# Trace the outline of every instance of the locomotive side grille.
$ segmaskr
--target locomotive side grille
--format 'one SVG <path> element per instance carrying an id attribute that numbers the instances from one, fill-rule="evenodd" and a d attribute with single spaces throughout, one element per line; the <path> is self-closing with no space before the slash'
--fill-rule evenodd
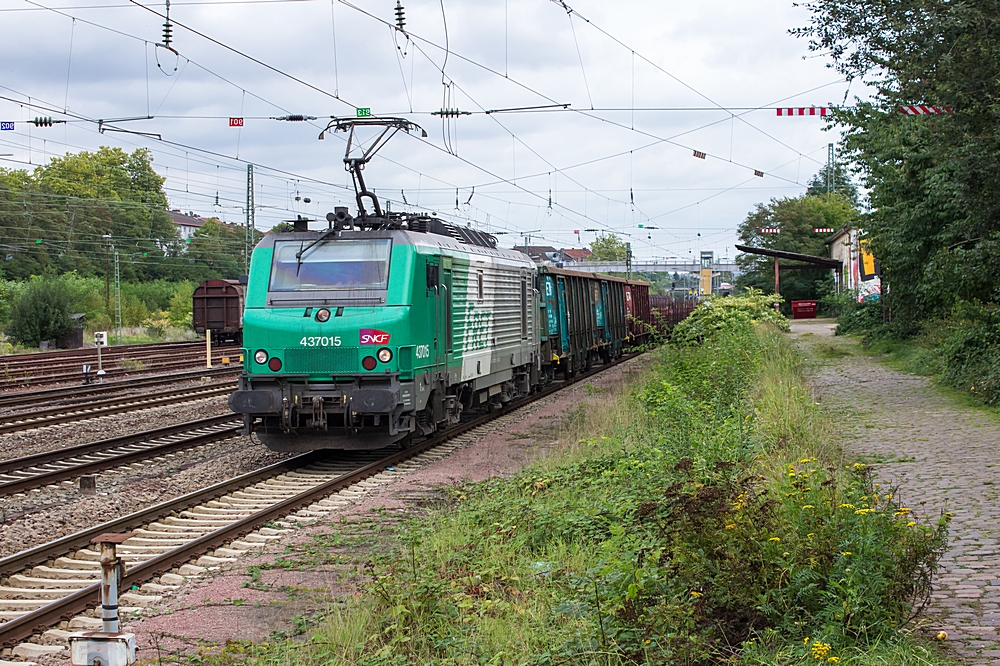
<path id="1" fill-rule="evenodd" d="M 356 373 L 358 369 L 358 347 L 317 347 L 315 348 L 285 348 L 284 353 L 286 372 L 294 374 L 299 373 Z"/>

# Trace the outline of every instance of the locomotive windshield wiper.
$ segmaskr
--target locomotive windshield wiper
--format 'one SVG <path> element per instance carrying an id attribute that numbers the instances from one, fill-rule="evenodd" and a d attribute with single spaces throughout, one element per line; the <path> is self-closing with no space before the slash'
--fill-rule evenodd
<path id="1" fill-rule="evenodd" d="M 318 244 L 326 240 L 335 234 L 340 229 L 330 229 L 321 236 L 299 250 L 296 254 L 297 265 L 296 270 L 296 277 L 298 277 L 302 262 L 302 256 L 309 250 Z"/>

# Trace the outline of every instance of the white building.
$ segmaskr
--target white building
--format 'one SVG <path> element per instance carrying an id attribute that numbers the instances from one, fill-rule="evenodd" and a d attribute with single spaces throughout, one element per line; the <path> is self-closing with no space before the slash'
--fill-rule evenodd
<path id="1" fill-rule="evenodd" d="M 193 237 L 196 231 L 204 225 L 205 220 L 191 212 L 186 214 L 178 210 L 172 210 L 167 213 L 176 227 L 181 241 L 186 243 Z"/>

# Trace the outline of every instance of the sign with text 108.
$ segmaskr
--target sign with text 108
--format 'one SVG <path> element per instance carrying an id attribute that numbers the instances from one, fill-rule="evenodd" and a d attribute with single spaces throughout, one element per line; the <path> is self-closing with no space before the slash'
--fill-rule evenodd
<path id="1" fill-rule="evenodd" d="M 372 116 L 370 107 L 358 107 L 356 110 L 356 117 L 368 117 Z"/>

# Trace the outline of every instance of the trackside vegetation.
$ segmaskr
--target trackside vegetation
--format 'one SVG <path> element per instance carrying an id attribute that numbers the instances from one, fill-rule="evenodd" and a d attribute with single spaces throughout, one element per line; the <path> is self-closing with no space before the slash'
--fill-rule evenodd
<path id="1" fill-rule="evenodd" d="M 581 409 L 560 450 L 513 476 L 453 488 L 448 506 L 423 515 L 404 528 L 396 550 L 374 557 L 364 589 L 331 611 L 304 643 L 279 642 L 253 647 L 248 657 L 260 666 L 432 664 L 950 664 L 908 632 L 929 595 L 933 572 L 946 540 L 947 517 L 932 524 L 918 522 L 866 465 L 843 457 L 830 424 L 805 387 L 801 361 L 774 322 L 773 296 L 753 295 L 704 303 L 676 332 L 671 343 L 655 351 L 640 377 L 613 394 L 596 393 L 600 408 Z"/>

